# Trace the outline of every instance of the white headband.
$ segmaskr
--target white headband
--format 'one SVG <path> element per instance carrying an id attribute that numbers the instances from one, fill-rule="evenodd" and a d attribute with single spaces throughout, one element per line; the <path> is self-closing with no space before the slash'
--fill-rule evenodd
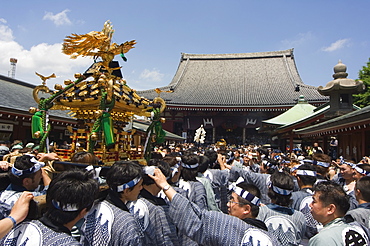
<path id="1" fill-rule="evenodd" d="M 313 160 L 309 160 L 306 159 L 302 161 L 304 162 L 313 163 L 311 164 L 321 166 L 327 168 L 332 164 L 330 163 L 324 162 Z"/>
<path id="2" fill-rule="evenodd" d="M 234 188 L 233 186 L 233 191 L 238 195 L 247 200 L 253 204 L 257 206 L 259 206 L 260 202 L 260 199 L 247 191 L 237 186 L 235 186 Z"/>
<path id="3" fill-rule="evenodd" d="M 193 169 L 198 167 L 199 165 L 199 163 L 191 164 L 193 165 L 186 164 L 182 162 L 181 161 L 181 166 L 183 166 L 185 168 Z"/>
<path id="4" fill-rule="evenodd" d="M 290 169 L 290 172 L 293 172 L 299 168 L 302 164 L 294 166 Z"/>
<path id="5" fill-rule="evenodd" d="M 253 204 L 257 206 L 259 206 L 260 202 L 260 199 L 247 191 L 237 186 L 237 184 L 241 183 L 245 181 L 242 177 L 239 177 L 237 180 L 229 185 L 229 190 L 231 190 L 235 192 L 238 196 L 240 196 L 245 199 L 249 201 Z"/>
<path id="6" fill-rule="evenodd" d="M 99 167 L 95 168 L 91 165 L 88 166 L 84 169 L 89 172 L 92 172 L 93 176 L 93 177 L 95 180 L 99 180 L 99 175 L 102 169 L 102 167 Z"/>
<path id="7" fill-rule="evenodd" d="M 142 177 L 137 177 L 139 178 L 136 178 L 124 184 L 117 186 L 117 192 L 121 192 L 125 190 L 127 188 L 131 188 L 133 187 L 140 182 L 141 178 Z"/>
<path id="8" fill-rule="evenodd" d="M 268 186 L 270 189 L 271 187 L 273 191 L 281 195 L 290 195 L 293 191 L 294 190 L 289 190 L 278 187 L 273 185 L 271 181 L 268 181 Z"/>
<path id="9" fill-rule="evenodd" d="M 19 176 L 35 173 L 40 170 L 44 165 L 45 167 L 45 163 L 37 161 L 35 157 L 32 157 L 30 160 L 30 162 L 34 164 L 31 168 L 25 170 L 21 170 L 16 168 L 13 166 L 11 170 L 12 174 Z"/>
<path id="10" fill-rule="evenodd" d="M 348 162 L 344 161 L 344 159 L 341 155 L 340 158 L 340 162 L 341 166 L 343 164 L 349 165 L 350 167 L 355 168 L 356 165 L 353 163 Z"/>
<path id="11" fill-rule="evenodd" d="M 177 163 L 172 167 L 171 168 L 171 172 L 172 170 L 171 177 L 173 177 L 179 170 L 178 169 L 180 165 L 181 164 Z"/>
<path id="12" fill-rule="evenodd" d="M 367 175 L 369 174 L 369 172 L 361 168 L 356 165 L 354 168 L 356 171 L 362 174 Z"/>
<path id="13" fill-rule="evenodd" d="M 52 199 L 52 203 L 55 208 L 59 210 L 65 211 L 67 212 L 78 211 L 79 209 L 76 204 L 66 204 L 62 207 L 60 206 L 60 202 L 53 200 Z"/>
<path id="14" fill-rule="evenodd" d="M 297 175 L 308 176 L 313 176 L 315 177 L 317 173 L 315 172 L 317 171 L 307 170 L 298 169 L 296 172 Z"/>

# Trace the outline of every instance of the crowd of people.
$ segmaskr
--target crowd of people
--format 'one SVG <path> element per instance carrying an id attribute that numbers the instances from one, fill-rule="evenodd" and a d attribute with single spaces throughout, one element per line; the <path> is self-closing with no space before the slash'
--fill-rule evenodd
<path id="1" fill-rule="evenodd" d="M 308 153 L 297 151 L 288 155 L 279 150 L 257 146 L 217 146 L 197 147 L 191 144 L 171 146 L 156 146 L 151 154 L 150 161 L 144 165 L 134 160 L 121 160 L 114 163 L 107 172 L 101 172 L 98 158 L 87 152 L 76 152 L 71 162 L 84 163 L 87 167 L 55 173 L 52 163 L 60 158 L 54 153 L 39 153 L 36 146 L 23 147 L 20 143 L 21 147 L 11 148 L 19 153 L 9 156 L 0 162 L 0 166 L 9 181 L 0 192 L 0 245 L 200 245 L 370 245 L 369 233 L 370 221 L 370 159 L 366 156 L 359 163 L 339 157 L 335 159 L 314 146 L 315 151 Z"/>

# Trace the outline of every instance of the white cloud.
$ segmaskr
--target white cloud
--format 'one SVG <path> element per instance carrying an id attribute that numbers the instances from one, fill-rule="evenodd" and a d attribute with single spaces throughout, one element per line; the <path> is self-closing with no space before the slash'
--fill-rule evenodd
<path id="1" fill-rule="evenodd" d="M 281 41 L 282 45 L 283 43 L 284 48 L 288 48 L 297 47 L 313 39 L 313 36 L 311 32 L 308 32 L 304 33 L 300 33 L 295 37 L 292 39 L 286 39 Z"/>
<path id="2" fill-rule="evenodd" d="M 88 68 L 93 61 L 92 59 L 79 57 L 75 60 L 71 59 L 61 51 L 62 47 L 62 43 L 51 44 L 43 43 L 32 46 L 29 50 L 26 49 L 21 45 L 15 41 L 12 35 L 12 30 L 1 21 L 0 24 L 0 74 L 7 75 L 9 70 L 11 69 L 9 59 L 12 58 L 16 58 L 18 62 L 16 66 L 16 74 L 15 78 L 32 84 L 41 84 L 41 80 L 35 75 L 35 72 L 48 76 L 53 73 L 57 74 L 57 79 L 51 79 L 46 83 L 51 89 L 55 83 L 63 84 L 64 80 L 69 79 L 74 80 L 73 74 L 78 73 L 82 73 Z"/>
<path id="3" fill-rule="evenodd" d="M 61 12 L 54 15 L 52 12 L 48 12 L 44 15 L 43 20 L 51 20 L 56 26 L 67 25 L 71 25 L 72 23 L 69 19 L 66 13 L 70 11 L 67 9 Z"/>
<path id="4" fill-rule="evenodd" d="M 350 39 L 340 39 L 333 43 L 328 47 L 326 47 L 322 48 L 323 51 L 330 52 L 335 51 L 342 48 L 347 45 L 349 44 Z"/>
<path id="5" fill-rule="evenodd" d="M 142 79 L 149 81 L 158 82 L 162 81 L 164 74 L 160 73 L 158 70 L 154 69 L 151 71 L 147 69 L 146 69 L 141 73 L 139 78 Z"/>
<path id="6" fill-rule="evenodd" d="M 12 30 L 7 26 L 6 25 L 7 21 L 5 19 L 1 18 L 0 19 L 0 41 L 12 41 L 14 39 Z"/>

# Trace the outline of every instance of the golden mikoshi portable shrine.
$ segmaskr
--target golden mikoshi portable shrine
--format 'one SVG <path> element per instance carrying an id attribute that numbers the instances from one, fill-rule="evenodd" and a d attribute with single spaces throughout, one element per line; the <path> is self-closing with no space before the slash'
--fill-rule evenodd
<path id="1" fill-rule="evenodd" d="M 112 37 L 114 32 L 112 24 L 107 20 L 102 31 L 93 31 L 86 34 L 72 34 L 64 39 L 62 52 L 74 59 L 80 56 L 93 58 L 94 62 L 84 73 L 74 73 L 75 80 L 64 80 L 64 86 L 56 84 L 54 90 L 50 90 L 46 84 L 47 79 L 56 78 L 55 73 L 48 77 L 35 73 L 42 79 L 42 84 L 34 88 L 33 95 L 34 99 L 38 104 L 38 108 L 29 108 L 32 115 L 32 136 L 40 141 L 40 151 L 47 151 L 48 145 L 48 135 L 52 127 L 48 120 L 48 110 L 68 110 L 70 115 L 78 120 L 77 127 L 67 129 L 73 133 L 71 149 L 65 150 L 55 150 L 65 161 L 69 161 L 72 154 L 76 151 L 77 143 L 82 142 L 86 143 L 86 150 L 97 155 L 106 164 L 124 158 L 137 159 L 144 158 L 148 159 L 150 155 L 150 146 L 152 142 L 162 142 L 164 138 L 164 131 L 162 131 L 160 114 L 165 108 L 164 100 L 158 96 L 151 101 L 138 95 L 135 90 L 130 88 L 122 77 L 118 62 L 113 60 L 119 54 L 125 62 L 127 60 L 124 54 L 135 46 L 135 39 L 121 44 L 112 43 Z M 147 130 L 147 140 L 143 150 L 139 152 L 131 151 L 130 144 L 135 130 L 124 131 L 123 126 L 128 122 L 132 121 L 134 115 L 149 117 L 153 120 Z M 44 95 L 50 95 L 47 99 Z"/>

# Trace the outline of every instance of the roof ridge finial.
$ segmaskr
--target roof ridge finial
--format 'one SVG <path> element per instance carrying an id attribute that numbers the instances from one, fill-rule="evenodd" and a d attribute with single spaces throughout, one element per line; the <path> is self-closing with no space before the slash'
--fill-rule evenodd
<path id="1" fill-rule="evenodd" d="M 334 66 L 334 71 L 333 78 L 336 79 L 343 78 L 347 78 L 348 74 L 349 73 L 346 73 L 347 68 L 345 64 L 344 65 L 340 59 L 339 58 L 338 64 Z"/>
<path id="2" fill-rule="evenodd" d="M 298 103 L 302 104 L 303 103 L 307 103 L 307 101 L 304 96 L 305 95 L 300 95 L 298 101 Z"/>

